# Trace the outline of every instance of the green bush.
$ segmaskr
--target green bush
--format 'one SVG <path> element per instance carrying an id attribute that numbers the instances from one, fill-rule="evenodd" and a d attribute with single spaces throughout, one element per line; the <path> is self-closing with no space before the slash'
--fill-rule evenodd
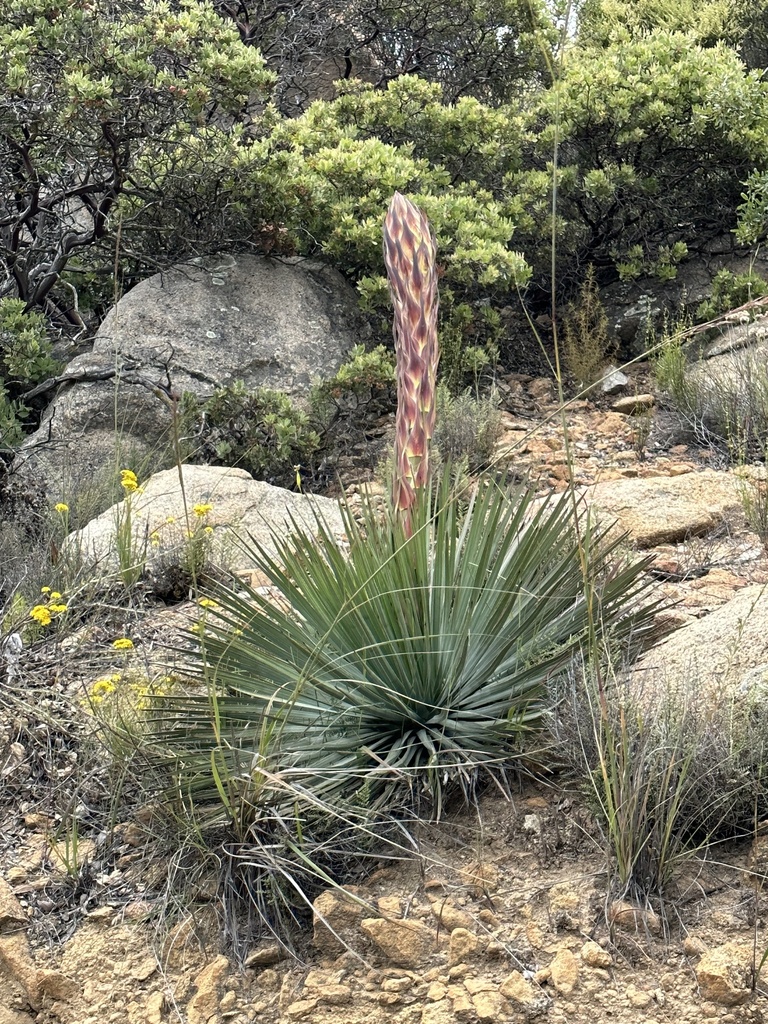
<path id="1" fill-rule="evenodd" d="M 707 322 L 752 300 L 768 294 L 768 282 L 752 271 L 737 275 L 725 268 L 717 273 L 713 280 L 710 298 L 699 305 L 696 314 L 697 322 Z"/>
<path id="2" fill-rule="evenodd" d="M 188 0 L 173 5 L 140 0 L 136 3 L 60 4 L 53 0 L 1 0 L 0 11 L 0 163 L 0 203 L 7 229 L 0 236 L 0 264 L 4 269 L 0 295 L 21 298 L 29 308 L 55 310 L 61 321 L 81 325 L 69 291 L 57 286 L 70 260 L 89 252 L 88 271 L 110 275 L 117 255 L 154 270 L 161 254 L 171 260 L 235 237 L 240 222 L 240 239 L 252 236 L 244 210 L 232 210 L 233 196 L 224 192 L 219 153 L 225 151 L 229 167 L 242 125 L 254 119 L 244 115 L 249 99 L 266 95 L 273 80 L 257 50 L 243 46 L 234 27 L 220 19 L 209 4 Z"/>
<path id="3" fill-rule="evenodd" d="M 249 391 L 241 381 L 217 391 L 203 406 L 197 431 L 198 446 L 192 456 L 192 461 L 243 468 L 258 479 L 283 487 L 296 486 L 302 472 L 311 471 L 313 460 L 320 446 L 320 438 L 311 426 L 308 414 L 298 409 L 284 393 L 265 388 Z"/>
<path id="4" fill-rule="evenodd" d="M 44 318 L 40 313 L 26 310 L 24 302 L 19 299 L 5 298 L 0 300 L 0 452 L 14 448 L 23 440 L 23 422 L 30 411 L 20 400 L 20 395 L 47 376 L 55 372 L 57 365 L 51 354 L 51 344 L 46 331 Z"/>
<path id="5" fill-rule="evenodd" d="M 314 385 L 310 397 L 313 418 L 328 429 L 338 420 L 358 416 L 367 419 L 393 407 L 393 390 L 395 386 L 395 366 L 393 353 L 380 344 L 369 351 L 362 345 L 357 345 L 352 350 L 347 359 L 334 376 Z"/>
<path id="6" fill-rule="evenodd" d="M 490 466 L 494 457 L 496 445 L 502 430 L 502 419 L 498 404 L 498 395 L 493 392 L 487 396 L 477 397 L 469 390 L 453 398 L 445 384 L 440 384 L 437 389 L 437 414 L 433 439 L 434 445 L 443 462 L 455 466 L 464 465 L 469 472 L 473 474 Z"/>
<path id="7" fill-rule="evenodd" d="M 732 230 L 745 179 L 756 168 L 765 171 L 768 86 L 759 72 L 748 72 L 735 52 L 725 45 L 701 46 L 691 34 L 654 28 L 635 37 L 622 28 L 612 32 L 604 45 L 573 44 L 565 53 L 561 77 L 537 97 L 537 112 L 529 130 L 531 165 L 507 174 L 507 187 L 515 202 L 516 240 L 536 274 L 547 274 L 550 260 L 552 153 L 556 139 L 559 147 L 556 232 L 559 275 L 564 282 L 579 283 L 583 268 L 592 262 L 599 269 L 601 282 L 619 273 L 626 277 L 651 272 L 663 278 L 672 277 L 687 248 L 701 247 L 703 239 Z"/>

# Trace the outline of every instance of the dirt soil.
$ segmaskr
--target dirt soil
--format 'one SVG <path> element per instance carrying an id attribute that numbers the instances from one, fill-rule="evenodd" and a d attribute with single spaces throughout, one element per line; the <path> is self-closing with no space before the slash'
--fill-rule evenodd
<path id="1" fill-rule="evenodd" d="M 586 790 L 563 776 L 516 778 L 508 795 L 490 787 L 476 807 L 417 828 L 418 848 L 410 861 L 381 865 L 352 889 L 354 900 L 328 889 L 315 902 L 315 917 L 292 958 L 272 939 L 263 940 L 238 959 L 227 941 L 214 878 L 200 881 L 195 898 L 177 896 L 164 884 L 173 866 L 158 853 L 147 808 L 136 807 L 129 787 L 118 804 L 131 811 L 110 821 L 117 783 L 106 766 L 88 761 L 90 723 L 77 695 L 105 666 L 78 662 L 78 648 L 37 651 L 25 667 L 26 705 L 0 697 L 0 1024 L 247 1024 L 282 1024 L 302 1020 L 332 1024 L 499 1024 L 540 1020 L 560 1024 L 663 1024 L 701 1021 L 762 1022 L 768 1009 L 768 987 L 757 975 L 768 940 L 768 895 L 761 889 L 768 867 L 768 839 L 760 833 L 688 862 L 661 904 L 621 902 Z M 697 473 L 716 459 L 668 432 L 659 413 L 649 436 L 639 421 L 611 410 L 609 401 L 579 404 L 568 414 L 581 482 Z M 768 562 L 757 538 L 738 523 L 724 523 L 705 537 L 657 547 L 659 585 L 680 599 L 682 619 L 707 615 L 747 583 L 768 581 Z M 514 473 L 536 472 L 544 486 L 561 489 L 566 483 L 559 423 L 540 424 L 555 399 L 547 382 L 513 375 L 506 388 L 507 445 L 515 444 Z M 161 643 L 169 612 L 143 625 L 147 657 Z M 73 813 L 80 826 L 74 831 L 63 824 Z"/>

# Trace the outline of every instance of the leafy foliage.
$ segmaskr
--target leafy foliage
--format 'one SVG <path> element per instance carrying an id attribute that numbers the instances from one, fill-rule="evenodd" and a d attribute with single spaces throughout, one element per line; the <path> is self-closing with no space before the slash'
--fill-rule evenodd
<path id="1" fill-rule="evenodd" d="M 238 780 L 245 805 L 252 806 L 265 735 L 275 763 L 307 791 L 335 802 L 362 798 L 374 807 L 402 806 L 426 789 L 439 809 L 445 790 L 455 783 L 469 796 L 479 769 L 502 770 L 520 738 L 540 724 L 544 684 L 568 665 L 598 620 L 616 640 L 631 633 L 638 639 L 648 630 L 653 608 L 641 605 L 643 561 L 623 562 L 615 545 L 590 526 L 575 536 L 568 497 L 538 504 L 532 492 L 510 495 L 489 482 L 469 500 L 451 493 L 447 477 L 435 498 L 427 489 L 412 510 L 412 535 L 397 518 L 381 520 L 369 509 L 361 526 L 348 509 L 344 520 L 349 552 L 320 521 L 318 540 L 299 531 L 289 538 L 274 536 L 277 557 L 252 544 L 248 549 L 281 597 L 278 603 L 250 587 L 237 592 L 221 587 L 202 631 L 193 635 L 200 676 L 208 682 L 210 696 L 165 699 L 158 713 L 157 740 L 176 769 L 180 791 L 194 793 L 196 802 L 218 800 L 210 764 L 226 765 L 227 777 Z"/>
<path id="2" fill-rule="evenodd" d="M 44 318 L 40 313 L 25 310 L 24 304 L 20 299 L 0 298 L 0 449 L 11 449 L 23 439 L 22 423 L 29 411 L 19 399 L 23 391 L 55 371 L 57 365 L 51 354 L 51 345 L 46 331 Z"/>
<path id="3" fill-rule="evenodd" d="M 713 280 L 710 298 L 701 303 L 697 310 L 697 319 L 702 322 L 706 322 L 737 308 L 752 300 L 764 296 L 768 291 L 768 282 L 752 271 L 737 275 L 725 268 L 716 274 Z"/>
<path id="4" fill-rule="evenodd" d="M 294 485 L 302 468 L 306 469 L 320 446 L 320 437 L 311 427 L 308 414 L 295 407 L 286 394 L 266 388 L 251 391 L 240 381 L 218 391 L 203 406 L 198 433 L 198 447 L 192 459 L 211 464 L 237 466 L 248 471 L 256 478 L 276 485 L 289 487 Z"/>
<path id="5" fill-rule="evenodd" d="M 653 30 L 634 38 L 617 30 L 606 47 L 573 46 L 567 53 L 561 78 L 540 97 L 537 114 L 543 121 L 533 143 L 534 159 L 543 168 L 556 136 L 560 139 L 561 166 L 558 178 L 558 261 L 566 278 L 580 266 L 594 263 L 599 278 L 651 270 L 663 277 L 673 276 L 676 262 L 708 238 L 731 228 L 743 181 L 755 166 L 763 167 L 768 86 L 757 72 L 747 72 L 735 52 L 722 44 L 707 48 L 696 44 L 688 34 Z M 545 200 L 551 175 L 524 171 L 507 179 L 512 190 L 519 184 L 534 219 L 534 233 L 518 231 L 527 259 L 537 268 L 545 266 L 550 254 L 539 249 L 549 215 Z"/>
<path id="6" fill-rule="evenodd" d="M 145 212 L 157 225 L 168 208 L 183 213 L 188 228 L 199 213 L 211 227 L 223 197 L 212 195 L 216 148 L 229 147 L 226 132 L 238 119 L 251 94 L 262 94 L 272 80 L 257 52 L 243 47 L 234 28 L 223 23 L 208 4 L 185 0 L 175 7 L 165 3 L 128 5 L 55 3 L 50 0 L 2 0 L 0 7 L 0 90 L 6 98 L 0 110 L 0 262 L 6 275 L 0 282 L 0 296 L 19 297 L 29 309 L 50 300 L 70 259 L 84 249 L 106 240 L 118 226 L 114 216 L 121 199 L 122 235 L 129 248 L 136 217 Z M 58 312 L 78 322 L 69 298 L 56 296 Z M 195 250 L 193 232 L 187 231 L 187 249 Z M 196 190 L 197 202 L 183 206 L 186 199 Z M 199 163 L 188 181 L 195 159 Z M 146 248 L 138 257 L 152 255 Z"/>

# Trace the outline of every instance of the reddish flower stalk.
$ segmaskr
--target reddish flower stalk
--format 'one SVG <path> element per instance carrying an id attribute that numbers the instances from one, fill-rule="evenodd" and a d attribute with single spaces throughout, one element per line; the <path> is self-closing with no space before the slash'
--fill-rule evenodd
<path id="1" fill-rule="evenodd" d="M 406 529 L 410 534 L 410 510 L 418 493 L 429 481 L 429 448 L 435 421 L 436 378 L 439 353 L 437 334 L 438 290 L 435 258 L 436 246 L 425 214 L 397 191 L 391 201 L 384 223 L 384 256 L 394 308 L 394 331 L 397 372 L 397 403 L 393 500 L 395 509 L 403 515 Z"/>

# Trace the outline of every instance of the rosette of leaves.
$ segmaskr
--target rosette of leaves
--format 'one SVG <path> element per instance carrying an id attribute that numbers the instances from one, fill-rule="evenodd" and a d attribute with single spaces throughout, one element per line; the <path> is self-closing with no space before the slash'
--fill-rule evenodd
<path id="1" fill-rule="evenodd" d="M 469 798 L 482 772 L 503 772 L 525 735 L 540 726 L 548 681 L 568 668 L 587 645 L 596 651 L 595 630 L 610 640 L 611 649 L 628 636 L 641 643 L 652 630 L 654 603 L 645 600 L 644 561 L 621 558 L 618 544 L 587 521 L 576 532 L 570 496 L 540 502 L 531 491 L 512 493 L 489 481 L 470 498 L 453 492 L 446 476 L 438 490 L 420 489 L 408 523 L 394 512 L 382 517 L 364 505 L 362 520 L 344 509 L 345 540 L 339 540 L 320 519 L 317 538 L 301 530 L 273 538 L 274 554 L 252 541 L 247 552 L 269 580 L 270 589 L 218 587 L 202 628 L 191 636 L 196 674 L 209 685 L 207 694 L 167 697 L 156 710 L 156 743 L 176 774 L 176 788 L 205 806 L 220 802 L 222 815 L 233 816 L 233 801 L 221 802 L 221 777 L 238 781 L 238 806 L 253 814 L 263 787 L 264 737 L 269 732 L 269 760 L 307 793 L 336 807 L 362 802 L 376 812 L 401 808 L 425 793 L 439 814 L 446 790 L 460 789 Z"/>

